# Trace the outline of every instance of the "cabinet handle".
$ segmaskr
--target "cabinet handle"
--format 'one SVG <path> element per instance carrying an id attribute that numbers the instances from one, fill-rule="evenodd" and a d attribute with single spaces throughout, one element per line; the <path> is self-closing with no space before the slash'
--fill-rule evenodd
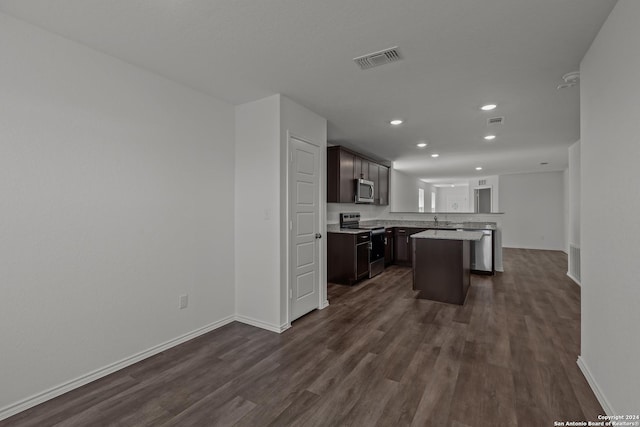
<path id="1" fill-rule="evenodd" d="M 398 230 L 398 233 L 405 233 L 405 232 L 404 228 L 403 230 Z"/>
<path id="2" fill-rule="evenodd" d="M 407 235 L 406 239 L 406 243 L 409 244 L 409 238 Z"/>
<path id="3" fill-rule="evenodd" d="M 384 244 L 387 245 L 388 245 L 388 241 L 386 235 L 384 239 Z"/>

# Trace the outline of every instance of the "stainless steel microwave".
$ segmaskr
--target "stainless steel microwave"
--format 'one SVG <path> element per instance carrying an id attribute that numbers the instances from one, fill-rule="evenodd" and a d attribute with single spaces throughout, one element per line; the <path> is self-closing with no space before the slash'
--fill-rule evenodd
<path id="1" fill-rule="evenodd" d="M 355 203 L 374 203 L 374 182 L 362 179 L 355 179 L 356 190 L 355 199 Z"/>

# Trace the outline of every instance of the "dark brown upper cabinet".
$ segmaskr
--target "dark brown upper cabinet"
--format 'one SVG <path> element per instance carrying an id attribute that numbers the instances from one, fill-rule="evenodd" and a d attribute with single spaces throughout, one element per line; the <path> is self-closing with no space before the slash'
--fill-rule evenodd
<path id="1" fill-rule="evenodd" d="M 374 182 L 374 205 L 389 205 L 389 168 L 370 159 L 364 156 L 339 146 L 327 147 L 327 203 L 355 203 L 355 179 L 365 179 Z"/>
<path id="2" fill-rule="evenodd" d="M 371 162 L 368 162 L 369 176 L 368 180 L 374 182 L 374 204 L 379 205 L 379 182 L 378 178 L 379 176 L 379 164 Z"/>
<path id="3" fill-rule="evenodd" d="M 369 174 L 370 168 L 369 161 L 366 160 L 356 155 L 355 160 L 354 179 L 361 179 L 370 180 L 370 176 Z"/>
<path id="4" fill-rule="evenodd" d="M 385 166 L 379 166 L 378 184 L 376 190 L 378 195 L 379 205 L 389 205 L 389 168 Z"/>

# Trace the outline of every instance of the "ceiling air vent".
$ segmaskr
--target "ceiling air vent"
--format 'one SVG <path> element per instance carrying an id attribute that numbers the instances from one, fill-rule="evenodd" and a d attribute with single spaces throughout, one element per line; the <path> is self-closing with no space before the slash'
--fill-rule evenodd
<path id="1" fill-rule="evenodd" d="M 484 180 L 479 180 L 478 185 L 482 186 L 486 185 L 487 182 L 486 179 L 482 179 Z"/>
<path id="2" fill-rule="evenodd" d="M 492 118 L 488 118 L 487 121 L 487 125 L 489 126 L 498 125 L 502 125 L 504 122 L 504 117 L 494 117 Z"/>
<path id="3" fill-rule="evenodd" d="M 367 69 L 382 65 L 402 59 L 399 51 L 397 46 L 391 48 L 361 56 L 353 59 L 359 65 L 362 70 Z"/>

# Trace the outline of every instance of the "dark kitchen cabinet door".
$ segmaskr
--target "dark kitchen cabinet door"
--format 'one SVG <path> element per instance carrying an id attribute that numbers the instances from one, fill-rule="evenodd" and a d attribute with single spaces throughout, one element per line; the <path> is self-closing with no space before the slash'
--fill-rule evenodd
<path id="1" fill-rule="evenodd" d="M 379 165 L 378 170 L 378 183 L 377 187 L 378 197 L 377 201 L 379 205 L 389 205 L 389 168 L 383 165 Z"/>
<path id="2" fill-rule="evenodd" d="M 413 254 L 413 247 L 411 235 L 426 230 L 422 228 L 396 227 L 395 238 L 395 263 L 401 265 L 412 266 Z"/>
<path id="3" fill-rule="evenodd" d="M 356 254 L 357 264 L 356 271 L 357 279 L 363 278 L 368 276 L 369 272 L 369 243 L 361 243 L 356 245 Z"/>
<path id="4" fill-rule="evenodd" d="M 362 179 L 369 180 L 369 161 L 355 155 L 354 172 L 354 179 Z"/>
<path id="5" fill-rule="evenodd" d="M 354 179 L 355 171 L 355 162 L 356 156 L 351 152 L 342 149 L 337 147 L 328 147 L 327 152 L 327 202 L 332 203 L 355 203 L 355 183 Z"/>
<path id="6" fill-rule="evenodd" d="M 333 232 L 327 232 L 327 277 L 329 282 L 334 283 L 339 283 L 351 285 L 361 279 L 369 277 L 369 250 L 370 236 L 369 232 L 364 232 L 356 234 Z"/>
<path id="7" fill-rule="evenodd" d="M 387 266 L 394 263 L 394 229 L 386 229 L 385 234 L 385 265 Z"/>
<path id="8" fill-rule="evenodd" d="M 355 157 L 353 154 L 341 150 L 339 155 L 340 173 L 340 192 L 339 203 L 350 203 L 355 201 L 355 182 L 353 177 L 354 173 Z"/>
<path id="9" fill-rule="evenodd" d="M 372 181 L 374 184 L 374 204 L 377 205 L 379 204 L 379 191 L 378 184 L 379 166 L 377 163 L 369 162 L 368 166 L 369 170 L 369 181 Z"/>
<path id="10" fill-rule="evenodd" d="M 402 265 L 410 265 L 409 242 L 409 236 L 406 228 L 401 228 L 397 227 L 394 236 L 394 249 L 395 263 Z"/>
<path id="11" fill-rule="evenodd" d="M 372 160 L 369 160 L 358 154 L 340 146 L 332 146 L 327 148 L 327 203 L 355 203 L 356 179 L 364 179 L 374 182 L 374 204 L 379 205 L 389 205 L 389 168 Z"/>

